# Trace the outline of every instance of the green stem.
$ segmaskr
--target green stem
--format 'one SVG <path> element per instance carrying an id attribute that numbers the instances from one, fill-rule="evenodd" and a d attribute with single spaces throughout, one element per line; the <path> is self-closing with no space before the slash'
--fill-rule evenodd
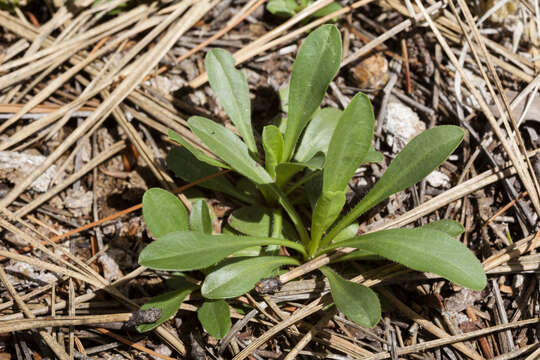
<path id="1" fill-rule="evenodd" d="M 310 239 L 306 229 L 305 228 L 299 215 L 282 190 L 278 188 L 276 184 L 269 184 L 268 187 L 278 198 L 280 203 L 283 207 L 291 219 L 299 235 L 302 242 L 307 249 L 308 244 L 309 246 Z M 304 253 L 307 258 L 307 254 L 304 248 Z"/>
<path id="2" fill-rule="evenodd" d="M 332 243 L 331 242 L 339 233 L 339 232 L 345 228 L 353 222 L 365 212 L 370 209 L 378 203 L 378 201 L 364 201 L 365 197 L 346 215 L 338 221 L 338 222 L 327 234 L 323 239 L 321 243 L 320 247 L 325 247 Z"/>
<path id="3" fill-rule="evenodd" d="M 284 239 L 276 238 L 263 238 L 265 239 L 260 239 L 265 243 L 261 243 L 261 245 L 278 245 L 290 248 L 295 250 L 302 254 L 303 256 L 307 258 L 307 253 L 303 245 L 299 243 L 292 241 Z"/>
<path id="4" fill-rule="evenodd" d="M 281 238 L 282 229 L 283 223 L 283 219 L 281 209 L 275 209 L 271 212 L 273 213 L 272 222 L 271 237 L 274 238 Z"/>

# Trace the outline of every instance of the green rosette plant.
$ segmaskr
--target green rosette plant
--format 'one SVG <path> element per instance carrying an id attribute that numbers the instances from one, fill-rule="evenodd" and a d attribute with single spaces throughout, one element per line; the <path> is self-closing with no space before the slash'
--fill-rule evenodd
<path id="1" fill-rule="evenodd" d="M 310 33 L 299 50 L 292 71 L 288 94 L 288 116 L 280 126 L 270 125 L 263 128 L 260 147 L 252 130 L 248 84 L 243 73 L 235 68 L 233 57 L 225 50 L 215 49 L 208 52 L 205 63 L 211 88 L 240 135 L 209 119 L 195 115 L 187 121 L 191 130 L 216 157 L 212 157 L 171 130 L 169 138 L 183 146 L 173 148 L 167 159 L 169 167 L 186 182 L 216 173 L 222 168 L 231 169 L 243 178 L 234 185 L 226 177 L 215 177 L 200 186 L 220 192 L 244 204 L 233 211 L 221 234 L 213 234 L 211 213 L 205 201 L 197 201 L 189 214 L 176 196 L 164 190 L 155 188 L 148 190 L 143 197 L 143 215 L 149 230 L 157 239 L 141 251 L 139 264 L 152 269 L 176 272 L 201 271 L 202 285 L 176 284 L 171 292 L 157 297 L 144 306 L 164 309 L 161 319 L 151 326 L 146 325 L 141 331 L 148 330 L 167 320 L 178 308 L 189 292 L 199 290 L 204 300 L 197 315 L 203 326 L 214 337 L 224 337 L 230 325 L 229 308 L 224 299 L 234 298 L 252 290 L 261 279 L 274 276 L 285 266 L 290 268 L 340 248 L 358 249 L 341 260 L 353 261 L 366 255 L 387 259 L 418 271 L 435 273 L 459 285 L 476 290 L 484 289 L 486 276 L 480 263 L 469 249 L 456 239 L 464 228 L 456 221 L 442 220 L 417 228 L 392 229 L 357 235 L 358 218 L 391 195 L 414 185 L 440 165 L 461 143 L 465 133 L 457 126 L 440 126 L 427 130 L 410 141 L 393 160 L 377 183 L 349 212 L 345 211 L 347 185 L 358 168 L 368 162 L 381 161 L 384 156 L 373 149 L 374 115 L 368 96 L 357 93 L 343 111 L 320 107 L 328 86 L 340 68 L 342 43 L 339 31 L 334 25 L 325 25 Z M 381 310 L 377 295 L 368 287 L 346 280 L 329 266 L 319 269 L 328 280 L 335 306 L 349 318 L 362 326 L 373 327 L 379 322 Z M 289 256 L 279 256 L 281 246 L 287 248 Z"/>

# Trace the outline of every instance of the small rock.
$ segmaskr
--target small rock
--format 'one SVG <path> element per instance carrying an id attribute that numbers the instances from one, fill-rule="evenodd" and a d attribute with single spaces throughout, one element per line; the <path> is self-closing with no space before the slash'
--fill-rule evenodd
<path id="1" fill-rule="evenodd" d="M 169 347 L 164 344 L 161 344 L 155 348 L 154 351 L 159 354 L 164 356 L 169 357 L 172 355 L 172 351 Z M 158 360 L 162 359 L 156 356 L 151 356 L 155 359 Z"/>
<path id="2" fill-rule="evenodd" d="M 10 151 L 0 151 L 0 179 L 6 179 L 11 183 L 16 184 L 21 182 L 31 174 L 35 168 L 42 164 L 45 161 L 46 157 L 41 155 L 33 155 Z M 56 167 L 52 165 L 30 185 L 34 191 L 42 193 L 46 192 L 50 184 L 56 173 Z"/>
<path id="3" fill-rule="evenodd" d="M 91 212 L 93 197 L 93 191 L 86 191 L 82 189 L 75 190 L 71 188 L 67 190 L 67 195 L 64 201 L 65 207 L 71 210 L 71 212 L 76 216 L 87 215 Z"/>
<path id="4" fill-rule="evenodd" d="M 449 177 L 445 174 L 439 171 L 436 170 L 431 173 L 425 178 L 429 185 L 436 188 L 449 188 L 450 186 L 450 181 Z"/>
<path id="5" fill-rule="evenodd" d="M 388 80 L 388 62 L 382 53 L 377 53 L 365 59 L 352 69 L 352 74 L 358 83 L 358 87 L 365 89 L 380 89 Z"/>
<path id="6" fill-rule="evenodd" d="M 45 284 L 51 283 L 58 280 L 56 276 L 51 273 L 46 271 L 42 271 L 27 263 L 19 262 L 13 262 L 6 267 L 6 271 L 10 272 L 22 274 L 27 280 L 36 281 Z"/>
<path id="7" fill-rule="evenodd" d="M 394 152 L 400 151 L 411 139 L 425 130 L 426 126 L 419 118 L 417 114 L 409 107 L 405 105 L 393 97 L 389 102 L 385 113 L 383 129 L 387 134 L 387 143 L 392 147 Z"/>
<path id="8" fill-rule="evenodd" d="M 106 280 L 111 281 L 121 278 L 123 275 L 116 261 L 106 253 L 99 257 L 99 262 L 103 269 L 104 276 Z"/>

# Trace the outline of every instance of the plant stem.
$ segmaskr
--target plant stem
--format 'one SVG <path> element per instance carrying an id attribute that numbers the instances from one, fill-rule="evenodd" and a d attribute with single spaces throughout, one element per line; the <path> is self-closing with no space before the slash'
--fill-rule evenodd
<path id="1" fill-rule="evenodd" d="M 367 202 L 362 200 L 366 199 L 364 198 L 346 215 L 338 221 L 336 225 L 332 228 L 322 240 L 320 247 L 324 248 L 331 244 L 331 242 L 339 233 L 339 232 L 345 228 L 353 222 L 360 216 L 365 212 L 377 204 L 377 202 L 371 201 Z"/>
<path id="2" fill-rule="evenodd" d="M 296 250 L 300 253 L 306 258 L 307 258 L 307 253 L 303 245 L 299 243 L 292 241 L 284 239 L 276 238 L 266 238 L 263 240 L 265 243 L 260 245 L 278 245 L 290 248 Z"/>

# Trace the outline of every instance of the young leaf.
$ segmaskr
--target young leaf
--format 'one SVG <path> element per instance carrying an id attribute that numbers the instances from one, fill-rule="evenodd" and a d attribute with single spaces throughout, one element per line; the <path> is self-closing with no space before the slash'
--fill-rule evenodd
<path id="1" fill-rule="evenodd" d="M 281 160 L 283 151 L 283 140 L 282 135 L 280 131 L 276 126 L 272 125 L 268 125 L 263 128 L 262 137 L 262 142 L 265 153 L 265 158 L 266 168 L 271 177 L 275 179 L 275 168 Z"/>
<path id="2" fill-rule="evenodd" d="M 190 226 L 191 231 L 200 232 L 207 234 L 212 234 L 212 221 L 209 208 L 205 200 L 199 200 L 194 203 L 191 211 L 189 216 Z"/>
<path id="3" fill-rule="evenodd" d="M 148 302 L 141 306 L 141 310 L 147 310 L 153 308 L 161 309 L 161 317 L 156 322 L 149 324 L 143 324 L 137 325 L 136 329 L 140 332 L 146 332 L 152 330 L 166 321 L 174 315 L 175 315 L 187 295 L 188 295 L 198 287 L 192 283 L 184 282 L 183 284 L 174 290 L 155 297 Z"/>
<path id="4" fill-rule="evenodd" d="M 298 7 L 296 0 L 270 0 L 267 5 L 266 9 L 274 15 L 282 17 L 291 17 L 295 15 L 295 11 Z"/>
<path id="5" fill-rule="evenodd" d="M 338 71 L 341 60 L 341 51 L 342 47 L 340 34 L 337 28 L 331 25 L 323 25 L 311 33 L 306 39 L 300 48 L 294 64 L 291 76 L 289 94 L 287 127 L 284 138 L 284 152 L 282 160 L 286 162 L 290 159 L 298 139 L 304 128 L 314 112 L 320 105 L 328 86 Z"/>
<path id="6" fill-rule="evenodd" d="M 334 108 L 323 108 L 323 109 L 316 111 L 313 117 L 307 126 L 299 146 L 295 154 L 294 159 L 299 162 L 306 162 L 313 158 L 319 151 L 326 155 L 331 138 L 342 112 L 338 109 Z"/>
<path id="7" fill-rule="evenodd" d="M 234 229 L 244 234 L 252 236 L 263 237 L 269 237 L 271 228 L 271 218 L 269 210 L 260 206 L 254 205 L 255 206 L 250 206 L 239 208 L 233 211 L 229 219 L 229 225 Z"/>
<path id="8" fill-rule="evenodd" d="M 242 295 L 254 288 L 257 283 L 262 279 L 271 275 L 275 270 L 284 265 L 297 265 L 298 261 L 291 257 L 265 256 L 259 257 L 235 260 L 220 267 L 208 275 L 205 279 L 201 288 L 201 293 L 205 298 L 214 299 L 221 299 L 230 298 Z"/>
<path id="9" fill-rule="evenodd" d="M 372 328 L 379 322 L 381 315 L 381 309 L 378 297 L 371 289 L 363 285 L 352 282 L 344 279 L 328 267 L 322 267 L 321 270 L 329 281 L 332 297 L 337 308 L 351 320 L 362 326 Z"/>
<path id="10" fill-rule="evenodd" d="M 228 304 L 222 300 L 217 300 L 215 301 L 205 301 L 199 309 L 197 315 L 200 322 L 204 329 L 212 336 L 218 339 L 224 338 L 231 326 L 230 312 Z"/>
<path id="11" fill-rule="evenodd" d="M 440 231 L 445 233 L 453 237 L 456 237 L 462 234 L 465 230 L 462 224 L 456 221 L 448 219 L 444 219 L 429 223 L 421 227 L 421 229 L 431 229 Z"/>
<path id="12" fill-rule="evenodd" d="M 334 131 L 328 148 L 327 159 L 324 166 L 323 175 L 323 192 L 340 192 L 345 190 L 348 183 L 351 179 L 357 169 L 363 162 L 370 147 L 373 136 L 374 126 L 374 114 L 368 97 L 362 93 L 357 93 L 342 114 Z"/>
<path id="13" fill-rule="evenodd" d="M 433 128 L 423 132 L 410 141 L 391 163 L 383 175 L 365 197 L 343 218 L 334 227 L 327 236 L 326 244 L 342 229 L 351 223 L 366 211 L 370 209 L 389 196 L 413 185 L 422 179 L 441 164 L 457 147 L 462 141 L 464 134 L 463 130 L 456 126 L 445 125 Z"/>
<path id="14" fill-rule="evenodd" d="M 176 147 L 171 149 L 167 156 L 166 160 L 168 168 L 172 170 L 178 177 L 187 182 L 193 182 L 218 172 L 217 168 L 199 160 L 187 149 L 183 147 Z M 198 186 L 226 194 L 248 203 L 254 202 L 254 200 L 237 189 L 223 176 L 218 176 L 200 183 Z"/>
<path id="15" fill-rule="evenodd" d="M 248 84 L 245 76 L 242 71 L 235 69 L 235 60 L 231 54 L 225 50 L 221 49 L 212 49 L 207 54 L 205 58 L 205 65 L 208 75 L 208 79 L 211 86 L 214 91 L 219 102 L 224 108 L 227 114 L 240 133 L 248 148 L 252 154 L 257 154 L 257 149 L 251 126 L 251 109 Z"/>
<path id="16" fill-rule="evenodd" d="M 379 255 L 392 261 L 400 263 L 414 270 L 425 272 L 432 272 L 460 285 L 475 290 L 482 290 L 486 284 L 486 277 L 482 265 L 470 250 L 458 240 L 443 232 L 427 228 L 418 228 L 416 229 L 394 229 L 365 234 L 330 246 L 329 250 L 339 247 L 351 247 L 367 251 Z"/>
<path id="17" fill-rule="evenodd" d="M 192 154 L 200 161 L 207 164 L 215 167 L 219 167 L 227 169 L 231 168 L 226 164 L 217 159 L 215 159 L 205 154 L 205 153 L 198 149 L 186 140 L 179 134 L 174 131 L 169 129 L 168 134 L 169 139 L 179 144 L 180 144 Z"/>
<path id="18" fill-rule="evenodd" d="M 247 237 L 231 235 L 213 235 L 189 231 L 181 231 L 168 234 L 149 244 L 139 255 L 139 264 L 153 269 L 174 271 L 173 270 L 179 271 L 196 270 L 210 266 L 220 261 L 229 255 L 246 248 L 254 246 L 267 245 L 280 245 L 289 247 L 298 251 L 304 253 L 303 245 L 287 240 L 274 238 L 254 237 Z"/>
<path id="19" fill-rule="evenodd" d="M 282 188 L 292 177 L 306 168 L 307 166 L 306 164 L 291 162 L 281 162 L 276 168 L 276 183 L 278 187 Z"/>
<path id="20" fill-rule="evenodd" d="M 203 117 L 193 116 L 188 121 L 190 128 L 203 142 L 210 149 L 238 172 L 250 179 L 257 184 L 267 184 L 272 182 L 272 179 L 262 166 L 252 159 L 245 144 L 234 134 L 223 126 Z"/>
<path id="21" fill-rule="evenodd" d="M 334 243 L 350 239 L 351 238 L 356 236 L 360 227 L 357 223 L 352 223 L 341 231 L 334 239 Z"/>
<path id="22" fill-rule="evenodd" d="M 172 232 L 186 230 L 188 229 L 188 217 L 187 212 L 184 206 L 177 196 L 165 190 L 158 188 L 153 188 L 146 191 L 143 197 L 143 217 L 148 228 L 153 235 L 158 238 Z"/>
<path id="23" fill-rule="evenodd" d="M 326 16 L 332 13 L 341 9 L 342 9 L 342 7 L 339 3 L 335 2 L 333 2 L 319 10 L 312 14 L 313 19 L 314 18 L 318 18 Z M 336 21 L 336 17 L 331 20 Z"/>

